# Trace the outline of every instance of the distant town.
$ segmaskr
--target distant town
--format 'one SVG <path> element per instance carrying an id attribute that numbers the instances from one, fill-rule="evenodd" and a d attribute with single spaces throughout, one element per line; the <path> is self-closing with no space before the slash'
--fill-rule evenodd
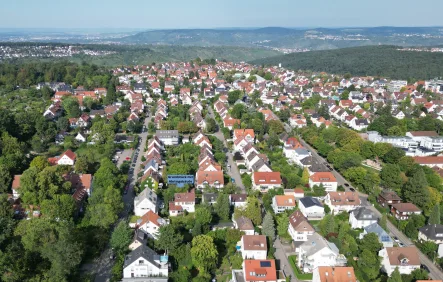
<path id="1" fill-rule="evenodd" d="M 67 267 L 78 269 L 79 277 L 94 277 L 95 281 L 147 281 L 222 281 L 242 282 L 255 281 L 389 281 L 443 279 L 443 227 L 441 220 L 443 161 L 443 79 L 419 80 L 393 80 L 381 77 L 359 76 L 289 70 L 279 66 L 263 67 L 240 63 L 196 59 L 192 61 L 117 67 L 105 70 L 95 67 L 68 65 L 39 72 L 38 78 L 25 78 L 21 68 L 14 80 L 1 80 L 6 87 L 14 81 L 5 99 L 8 109 L 3 116 L 19 121 L 25 119 L 18 109 L 35 112 L 38 123 L 34 132 L 23 127 L 4 129 L 1 144 L 28 146 L 29 161 L 8 170 L 11 175 L 8 202 L 19 225 L 16 233 L 30 240 L 25 247 L 34 244 L 22 230 L 49 219 L 53 225 L 68 222 L 109 236 L 95 235 L 82 240 L 94 253 L 75 251 L 76 263 Z M 2 58 L 36 56 L 62 57 L 82 53 L 100 57 L 109 53 L 69 47 L 11 49 L 0 47 Z M 2 147 L 8 159 L 16 160 L 18 150 Z M 51 226 L 37 230 L 32 236 L 43 236 Z M 67 238 L 76 242 L 75 232 L 67 232 Z M 44 252 L 35 246 L 34 252 Z"/>

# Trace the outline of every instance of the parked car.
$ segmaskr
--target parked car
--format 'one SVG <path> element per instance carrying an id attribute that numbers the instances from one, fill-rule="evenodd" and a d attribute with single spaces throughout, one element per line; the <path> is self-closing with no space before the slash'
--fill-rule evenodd
<path id="1" fill-rule="evenodd" d="M 349 187 L 350 185 L 347 183 L 344 184 L 345 187 Z"/>
<path id="2" fill-rule="evenodd" d="M 404 246 L 406 245 L 401 242 L 399 242 L 398 245 L 400 247 L 406 247 Z"/>
<path id="3" fill-rule="evenodd" d="M 400 242 L 398 238 L 395 236 L 393 238 L 396 243 Z"/>
<path id="4" fill-rule="evenodd" d="M 234 183 L 235 183 L 235 179 L 233 178 L 231 178 L 231 182 Z"/>
<path id="5" fill-rule="evenodd" d="M 355 189 L 352 187 L 350 187 L 349 190 L 353 192 L 355 192 Z"/>

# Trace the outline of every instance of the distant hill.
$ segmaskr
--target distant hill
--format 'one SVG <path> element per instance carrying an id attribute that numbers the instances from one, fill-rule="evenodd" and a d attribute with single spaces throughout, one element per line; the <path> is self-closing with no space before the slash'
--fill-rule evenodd
<path id="1" fill-rule="evenodd" d="M 399 51 L 396 46 L 367 46 L 363 47 L 345 48 L 336 50 L 316 51 L 301 53 L 295 53 L 251 61 L 251 63 L 259 65 L 277 65 L 281 63 L 283 67 L 299 70 L 323 71 L 333 73 L 343 74 L 348 72 L 354 75 L 360 75 L 383 76 L 395 79 L 406 79 L 410 78 L 421 79 L 426 79 L 443 76 L 443 53 L 418 52 L 408 51 Z"/>
<path id="2" fill-rule="evenodd" d="M 438 27 L 375 27 L 329 28 L 300 29 L 276 27 L 264 27 L 266 28 L 246 29 L 188 29 L 154 30 L 146 31 L 123 37 L 117 40 L 122 43 L 139 44 L 161 44 L 187 46 L 231 46 L 252 47 L 257 46 L 275 48 L 321 50 L 351 47 L 375 45 L 422 46 L 433 46 L 443 44 L 443 29 Z"/>
<path id="3" fill-rule="evenodd" d="M 63 57 L 62 59 L 80 63 L 83 61 L 99 65 L 111 66 L 145 64 L 158 63 L 174 61 L 187 61 L 195 59 L 198 57 L 202 59 L 216 59 L 236 62 L 253 60 L 280 55 L 281 53 L 273 50 L 261 48 L 233 47 L 226 46 L 220 47 L 173 46 L 155 45 L 115 45 L 93 44 L 76 44 L 54 43 L 42 43 L 28 42 L 12 43 L 8 42 L 2 43 L 0 41 L 0 46 L 6 46 L 17 49 L 24 48 L 30 48 L 41 45 L 46 45 L 64 47 L 71 46 L 75 48 L 97 51 L 111 51 L 116 53 L 100 56 L 94 56 L 83 54 L 70 57 Z M 48 61 L 61 60 L 58 58 L 50 58 L 44 57 L 40 58 L 30 57 L 12 60 L 16 61 L 27 60 Z M 36 52 L 35 50 L 30 52 Z"/>

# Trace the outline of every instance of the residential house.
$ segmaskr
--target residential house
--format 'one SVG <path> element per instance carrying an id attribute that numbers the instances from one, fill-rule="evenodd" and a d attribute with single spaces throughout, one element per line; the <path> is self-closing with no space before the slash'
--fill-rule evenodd
<path id="1" fill-rule="evenodd" d="M 196 180 L 195 178 L 197 188 L 202 189 L 208 187 L 213 187 L 218 189 L 224 187 L 224 179 L 223 172 L 220 168 L 220 170 L 212 171 L 208 171 L 198 170 L 196 174 Z"/>
<path id="2" fill-rule="evenodd" d="M 275 260 L 245 260 L 242 266 L 242 270 L 232 270 L 232 282 L 273 282 L 282 281 L 277 279 L 277 272 L 275 262 Z"/>
<path id="3" fill-rule="evenodd" d="M 141 230 L 137 230 L 134 232 L 134 236 L 133 240 L 129 246 L 129 249 L 132 251 L 143 245 L 147 245 L 147 235 Z"/>
<path id="4" fill-rule="evenodd" d="M 308 240 L 304 242 L 299 247 L 297 254 L 298 257 L 297 260 L 298 267 L 305 273 L 312 273 L 317 267 L 322 266 L 344 266 L 347 261 L 346 257 L 340 254 L 338 249 L 335 244 L 327 241 L 327 240 L 317 233 L 315 233 L 310 236 Z"/>
<path id="5" fill-rule="evenodd" d="M 325 215 L 324 207 L 320 201 L 316 198 L 310 197 L 304 197 L 299 199 L 298 204 L 299 209 L 302 214 L 307 218 L 313 220 L 318 220 L 322 219 Z"/>
<path id="6" fill-rule="evenodd" d="M 343 211 L 348 212 L 355 209 L 359 207 L 361 203 L 357 193 L 353 192 L 328 192 L 325 199 L 325 204 L 328 205 L 332 212 L 335 214 Z"/>
<path id="7" fill-rule="evenodd" d="M 215 205 L 218 197 L 218 193 L 203 193 L 202 196 L 202 203 L 210 205 Z"/>
<path id="8" fill-rule="evenodd" d="M 126 255 L 123 267 L 123 277 L 122 281 L 125 282 L 146 281 L 149 280 L 155 282 L 168 282 L 168 271 L 169 267 L 168 262 L 168 256 L 161 256 L 147 246 L 146 245 L 142 245 Z"/>
<path id="9" fill-rule="evenodd" d="M 151 188 L 146 187 L 139 195 L 134 198 L 134 214 L 137 216 L 143 216 L 147 211 L 151 210 L 155 213 L 159 212 L 158 211 L 157 196 L 155 192 L 150 189 Z"/>
<path id="10" fill-rule="evenodd" d="M 233 220 L 234 228 L 239 229 L 239 230 L 244 232 L 247 235 L 254 235 L 255 232 L 254 227 L 252 221 L 248 218 L 243 216 L 239 216 L 241 217 L 235 218 L 233 216 Z"/>
<path id="11" fill-rule="evenodd" d="M 312 282 L 358 282 L 357 278 L 356 278 L 353 267 L 337 267 L 321 266 L 314 269 L 313 275 Z"/>
<path id="12" fill-rule="evenodd" d="M 443 168 L 443 156 L 426 156 L 422 157 L 420 156 L 416 156 L 418 157 L 413 157 L 414 161 L 420 165 L 427 166 L 432 168 L 433 167 Z"/>
<path id="13" fill-rule="evenodd" d="M 49 158 L 48 160 L 50 164 L 61 165 L 66 165 L 73 166 L 75 163 L 76 158 L 76 154 L 69 149 L 68 150 L 64 152 L 61 156 L 58 156 L 53 158 Z"/>
<path id="14" fill-rule="evenodd" d="M 158 235 L 159 228 L 164 225 L 168 224 L 168 222 L 167 221 L 163 219 L 151 210 L 150 210 L 144 214 L 141 218 L 137 220 L 136 227 L 137 229 L 141 230 L 145 233 L 146 233 L 148 237 L 155 239 L 157 239 Z"/>
<path id="15" fill-rule="evenodd" d="M 288 233 L 295 242 L 303 242 L 307 241 L 309 236 L 314 235 L 315 231 L 314 227 L 309 223 L 307 219 L 301 212 L 302 211 L 297 210 L 292 213 L 289 217 Z M 297 252 L 297 246 L 295 246 L 296 250 Z"/>
<path id="16" fill-rule="evenodd" d="M 422 212 L 418 207 L 411 203 L 400 203 L 396 204 L 391 205 L 391 213 L 396 219 L 401 220 L 405 220 L 409 219 L 409 216 L 413 214 L 417 214 L 418 215 L 422 213 Z"/>
<path id="17" fill-rule="evenodd" d="M 379 256 L 382 257 L 381 268 L 382 271 L 386 272 L 389 277 L 392 273 L 398 267 L 400 274 L 409 274 L 416 269 L 419 269 L 421 265 L 418 250 L 414 245 L 409 247 L 390 247 L 384 248 L 379 251 Z"/>
<path id="18" fill-rule="evenodd" d="M 385 191 L 382 191 L 377 198 L 377 202 L 382 206 L 385 207 L 389 207 L 393 204 L 397 204 L 402 202 L 402 200 L 395 192 L 391 191 Z"/>
<path id="19" fill-rule="evenodd" d="M 280 176 L 280 172 L 254 172 L 252 175 L 252 183 L 253 189 L 260 190 L 260 191 L 265 192 L 270 189 L 273 189 L 281 187 L 282 181 Z"/>
<path id="20" fill-rule="evenodd" d="M 247 203 L 247 194 L 230 194 L 229 197 L 229 201 L 232 206 L 234 206 L 234 208 L 245 208 Z"/>
<path id="21" fill-rule="evenodd" d="M 157 130 L 155 134 L 156 137 L 165 145 L 178 145 L 179 143 L 179 135 L 178 130 Z"/>
<path id="22" fill-rule="evenodd" d="M 225 117 L 223 120 L 223 126 L 229 129 L 230 130 L 232 130 L 236 124 L 237 125 L 240 126 L 240 120 L 238 119 L 234 119 L 230 117 Z"/>
<path id="23" fill-rule="evenodd" d="M 182 214 L 185 210 L 188 212 L 195 212 L 195 193 L 193 192 L 188 192 L 184 193 L 175 193 L 174 197 L 174 201 L 169 203 L 169 215 L 172 216 L 176 216 Z"/>
<path id="24" fill-rule="evenodd" d="M 437 244 L 443 244 L 443 225 L 439 224 L 429 224 L 419 229 L 418 238 L 419 240 L 424 241 L 429 241 L 433 242 Z"/>
<path id="25" fill-rule="evenodd" d="M 272 207 L 273 209 L 275 214 L 277 214 L 285 211 L 288 210 L 294 209 L 296 207 L 296 203 L 295 198 L 293 195 L 275 195 L 272 200 Z"/>
<path id="26" fill-rule="evenodd" d="M 370 210 L 364 207 L 360 207 L 350 212 L 349 218 L 349 222 L 351 226 L 351 228 L 355 229 L 358 228 L 363 228 L 374 223 L 377 223 L 378 219 L 376 215 Z"/>
<path id="27" fill-rule="evenodd" d="M 370 233 L 375 233 L 377 236 L 380 243 L 383 244 L 383 247 L 393 247 L 394 242 L 393 240 L 385 230 L 377 223 L 373 223 L 373 224 L 367 226 L 363 228 L 363 232 L 361 233 L 360 234 L 360 239 L 361 239 L 365 236 Z"/>
<path id="28" fill-rule="evenodd" d="M 336 179 L 332 172 L 317 172 L 313 174 L 312 174 L 309 179 L 309 185 L 312 189 L 315 185 L 319 186 L 322 185 L 325 189 L 326 192 L 332 192 L 337 191 L 337 186 L 338 184 Z"/>
<path id="29" fill-rule="evenodd" d="M 267 243 L 266 236 L 262 235 L 243 235 L 240 242 L 240 251 L 243 259 L 256 259 L 254 260 L 262 259 L 266 259 L 267 257 Z"/>
<path id="30" fill-rule="evenodd" d="M 20 181 L 21 175 L 14 175 L 13 182 L 12 180 L 12 185 L 13 199 L 15 200 L 19 198 L 20 196 L 20 191 L 19 193 L 20 185 Z"/>

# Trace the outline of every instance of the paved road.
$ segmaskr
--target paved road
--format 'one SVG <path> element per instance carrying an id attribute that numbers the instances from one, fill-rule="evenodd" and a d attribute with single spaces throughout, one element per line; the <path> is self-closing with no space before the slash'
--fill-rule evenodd
<path id="1" fill-rule="evenodd" d="M 433 279 L 443 279 L 443 273 L 429 258 L 419 251 L 419 256 L 421 264 L 426 265 L 430 271 L 429 275 Z M 392 223 L 388 221 L 387 227 L 391 235 L 395 236 L 403 243 L 407 246 L 415 245 L 411 240 L 395 227 Z M 362 201 L 362 205 L 366 206 L 375 213 L 379 217 L 383 216 L 381 214 L 367 199 L 368 196 L 364 193 L 358 192 L 360 200 Z M 322 162 L 326 162 L 326 160 L 317 154 L 316 150 L 314 149 L 308 144 L 299 136 L 299 140 L 302 145 L 311 152 L 313 156 Z M 337 180 L 339 185 L 341 185 L 347 182 L 343 176 L 334 170 L 333 173 Z M 349 188 L 344 188 L 347 190 Z"/>
<path id="2" fill-rule="evenodd" d="M 291 282 L 297 282 L 299 281 L 296 277 L 289 262 L 287 257 L 286 256 L 286 252 L 283 245 L 281 243 L 280 239 L 276 239 L 274 243 L 275 251 L 274 255 L 276 260 L 279 260 L 280 264 L 280 270 L 282 270 L 286 276 L 290 276 L 291 278 Z"/>
<path id="3" fill-rule="evenodd" d="M 137 180 L 137 175 L 140 170 L 140 165 L 142 162 L 141 160 L 146 142 L 148 133 L 146 132 L 139 134 L 140 139 L 137 148 L 132 156 L 131 165 L 132 171 L 131 169 L 128 175 L 128 180 L 129 186 L 127 194 L 123 195 L 124 206 L 124 210 L 119 214 L 119 221 L 126 219 L 133 208 L 134 196 L 134 192 L 133 188 Z M 95 282 L 105 282 L 110 281 L 111 275 L 111 271 L 114 261 L 110 259 L 112 252 L 109 245 L 108 246 L 99 258 L 94 262 L 94 266 L 92 266 L 92 269 L 95 273 Z M 148 115 L 145 120 L 144 123 L 147 129 L 150 121 L 150 116 Z"/>
<path id="4" fill-rule="evenodd" d="M 240 188 L 242 192 L 242 193 L 246 193 L 246 190 L 242 182 L 241 176 L 237 166 L 233 159 L 233 155 L 231 151 L 226 153 L 227 159 L 227 171 L 226 171 L 229 176 L 234 179 L 236 186 Z M 218 139 L 223 142 L 223 143 L 226 149 L 227 147 L 227 142 L 223 134 L 220 129 L 220 125 L 217 125 L 217 131 L 211 135 L 215 136 Z M 215 119 L 215 116 L 212 108 L 210 106 L 208 112 L 208 113 L 211 118 Z"/>

